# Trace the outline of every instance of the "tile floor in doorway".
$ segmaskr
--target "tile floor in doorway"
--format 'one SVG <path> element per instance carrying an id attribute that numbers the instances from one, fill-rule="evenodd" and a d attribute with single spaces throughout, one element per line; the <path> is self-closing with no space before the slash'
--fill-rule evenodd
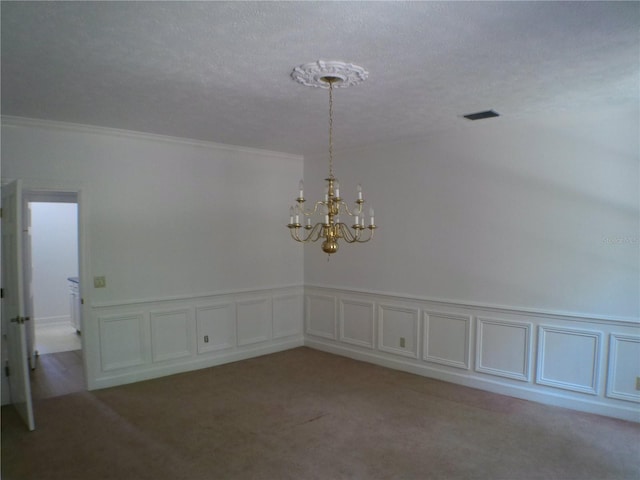
<path id="1" fill-rule="evenodd" d="M 76 332 L 75 328 L 69 324 L 36 325 L 35 330 L 35 349 L 40 355 L 45 354 L 56 353 L 77 350 L 81 350 L 81 340 L 80 335 Z"/>

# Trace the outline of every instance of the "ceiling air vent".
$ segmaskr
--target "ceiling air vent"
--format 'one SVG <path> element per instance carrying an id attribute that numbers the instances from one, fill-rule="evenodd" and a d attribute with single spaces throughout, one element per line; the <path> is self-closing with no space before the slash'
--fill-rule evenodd
<path id="1" fill-rule="evenodd" d="M 480 120 L 494 117 L 498 117 L 499 115 L 498 113 L 492 110 L 486 110 L 488 111 L 484 111 L 465 115 L 463 115 L 465 119 L 466 118 L 470 120 Z"/>

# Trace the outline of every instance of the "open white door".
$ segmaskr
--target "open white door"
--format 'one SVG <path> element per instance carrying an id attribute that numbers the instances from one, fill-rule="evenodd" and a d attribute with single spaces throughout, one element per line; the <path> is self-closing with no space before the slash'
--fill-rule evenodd
<path id="1" fill-rule="evenodd" d="M 22 195 L 21 184 L 19 180 L 2 187 L 2 285 L 4 296 L 2 303 L 2 320 L 6 327 L 9 370 L 9 380 L 11 401 L 29 429 L 33 431 L 35 427 L 30 385 L 28 354 L 26 336 L 24 309 L 22 263 Z"/>

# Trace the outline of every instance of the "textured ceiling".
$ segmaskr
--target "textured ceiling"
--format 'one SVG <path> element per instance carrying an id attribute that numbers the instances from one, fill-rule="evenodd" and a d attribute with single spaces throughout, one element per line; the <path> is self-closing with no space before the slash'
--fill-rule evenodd
<path id="1" fill-rule="evenodd" d="M 301 86 L 289 77 L 294 66 L 320 59 L 353 62 L 371 72 L 366 83 L 335 92 L 335 142 L 337 148 L 400 140 L 462 125 L 461 115 L 493 108 L 504 116 L 499 121 L 533 115 L 638 103 L 640 51 L 640 2 L 123 2 L 6 2 L 1 3 L 2 114 L 127 129 L 295 153 L 317 152 L 327 148 L 328 91 Z"/>

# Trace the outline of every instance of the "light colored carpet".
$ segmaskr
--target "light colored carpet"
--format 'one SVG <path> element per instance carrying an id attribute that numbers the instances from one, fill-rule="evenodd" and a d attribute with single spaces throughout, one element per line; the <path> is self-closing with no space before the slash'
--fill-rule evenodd
<path id="1" fill-rule="evenodd" d="M 70 324 L 36 325 L 35 330 L 35 349 L 40 354 L 46 354 L 70 351 L 81 349 L 81 340 L 74 327 Z"/>
<path id="2" fill-rule="evenodd" d="M 92 392 L 83 392 L 36 401 L 36 432 L 26 432 L 11 409 L 2 408 L 2 476 L 3 480 L 92 479 L 144 480 L 255 479 L 495 479 L 526 480 L 530 479 L 587 480 L 640 478 L 640 425 L 622 421 L 529 402 L 400 372 L 305 348 L 293 350 L 193 372 Z"/>

